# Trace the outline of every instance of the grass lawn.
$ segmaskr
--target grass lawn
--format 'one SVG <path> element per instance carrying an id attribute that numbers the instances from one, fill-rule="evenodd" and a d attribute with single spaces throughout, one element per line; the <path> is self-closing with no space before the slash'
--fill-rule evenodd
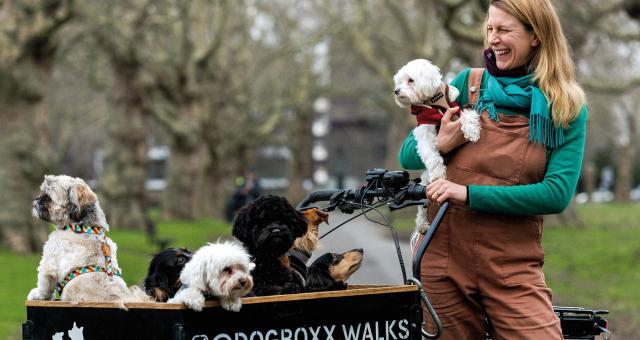
<path id="1" fill-rule="evenodd" d="M 596 309 L 607 309 L 611 312 L 607 318 L 614 333 L 614 339 L 640 339 L 640 291 L 637 287 L 640 282 L 640 204 L 587 204 L 577 206 L 578 213 L 585 225 L 581 228 L 557 225 L 545 225 L 543 245 L 545 252 L 545 261 L 544 270 L 547 282 L 553 291 L 555 305 L 574 306 Z M 413 230 L 414 215 L 403 212 L 394 219 L 394 225 L 400 230 L 405 232 Z"/>
<path id="2" fill-rule="evenodd" d="M 3 270 L 4 274 L 0 276 L 0 339 L 21 339 L 21 325 L 26 319 L 26 310 L 24 303 L 27 295 L 37 282 L 37 267 L 40 258 L 39 254 L 29 255 L 17 255 L 0 248 L 0 266 Z M 157 251 L 152 244 L 142 232 L 121 230 L 114 229 L 108 234 L 118 245 L 118 260 L 123 272 L 123 278 L 130 285 L 136 284 L 141 285 L 147 271 L 151 255 Z M 188 222 L 174 221 L 157 223 L 158 239 L 171 239 L 171 246 L 186 247 L 191 250 L 195 250 L 208 241 L 214 242 L 221 236 L 227 236 L 231 234 L 230 226 L 226 223 L 210 219 L 204 219 Z"/>

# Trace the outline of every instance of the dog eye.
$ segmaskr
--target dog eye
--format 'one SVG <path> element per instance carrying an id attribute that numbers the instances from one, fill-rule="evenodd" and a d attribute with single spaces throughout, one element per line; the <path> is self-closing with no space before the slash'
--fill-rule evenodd
<path id="1" fill-rule="evenodd" d="M 186 260 L 185 257 L 178 257 L 177 263 L 178 262 L 180 264 L 185 263 Z"/>
<path id="2" fill-rule="evenodd" d="M 44 194 L 42 195 L 38 195 L 40 196 L 36 197 L 36 201 L 43 203 L 47 203 L 51 201 L 51 199 L 48 195 Z"/>
<path id="3" fill-rule="evenodd" d="M 223 273 L 224 272 L 228 274 L 232 274 L 233 271 L 231 267 L 226 267 L 223 269 Z"/>
<path id="4" fill-rule="evenodd" d="M 409 78 L 408 81 L 409 83 L 413 83 L 415 81 L 413 79 Z"/>

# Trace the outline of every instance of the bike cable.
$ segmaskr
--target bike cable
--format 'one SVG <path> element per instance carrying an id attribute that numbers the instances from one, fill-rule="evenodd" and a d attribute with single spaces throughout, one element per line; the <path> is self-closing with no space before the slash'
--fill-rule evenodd
<path id="1" fill-rule="evenodd" d="M 384 214 L 377 208 L 381 205 L 376 206 L 362 205 L 372 208 L 364 213 L 365 218 L 371 222 L 387 227 L 390 231 L 394 244 L 403 278 L 403 282 L 407 282 L 407 278 L 405 264 L 402 256 L 399 238 L 397 230 L 393 226 L 385 214 Z M 372 219 L 367 216 L 365 213 L 372 210 L 375 210 L 379 215 L 383 217 L 385 223 L 380 222 Z"/>
<path id="2" fill-rule="evenodd" d="M 403 282 L 407 282 L 406 270 L 400 247 L 399 237 L 397 231 L 390 222 L 386 215 L 379 210 L 378 208 L 385 204 L 389 201 L 389 198 L 384 198 L 370 204 L 364 203 L 364 195 L 360 198 L 360 202 L 354 202 L 342 200 L 342 203 L 349 203 L 359 207 L 364 210 L 361 212 L 344 221 L 318 238 L 321 239 L 328 235 L 345 224 L 363 215 L 369 221 L 386 227 L 390 229 L 391 234 L 394 244 L 403 278 Z M 374 210 L 384 218 L 385 224 L 370 218 L 365 214 L 373 210 Z M 371 183 L 365 190 L 366 191 L 378 186 L 377 180 Z"/>
<path id="3" fill-rule="evenodd" d="M 360 213 L 359 213 L 344 221 L 335 227 L 331 229 L 321 236 L 319 238 L 320 240 L 345 224 L 361 216 L 374 209 L 375 208 L 370 208 Z M 383 205 L 386 204 L 387 200 L 382 200 L 384 201 L 380 201 L 373 207 L 378 207 Z"/>

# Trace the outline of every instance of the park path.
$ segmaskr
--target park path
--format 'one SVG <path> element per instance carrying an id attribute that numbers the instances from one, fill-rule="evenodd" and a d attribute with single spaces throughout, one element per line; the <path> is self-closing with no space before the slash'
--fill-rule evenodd
<path id="1" fill-rule="evenodd" d="M 343 252 L 356 248 L 362 248 L 364 252 L 364 259 L 361 268 L 349 279 L 348 284 L 402 284 L 403 280 L 398 258 L 389 228 L 383 226 L 367 220 L 363 215 L 344 225 L 320 240 L 320 248 L 315 251 L 309 264 L 318 257 L 327 252 Z M 319 232 L 321 236 L 353 215 L 332 212 L 329 218 L 329 225 L 321 223 Z M 400 239 L 400 245 L 407 275 L 411 277 L 411 256 L 408 241 Z M 376 217 L 376 220 L 380 220 L 379 214 L 369 213 L 369 217 Z"/>

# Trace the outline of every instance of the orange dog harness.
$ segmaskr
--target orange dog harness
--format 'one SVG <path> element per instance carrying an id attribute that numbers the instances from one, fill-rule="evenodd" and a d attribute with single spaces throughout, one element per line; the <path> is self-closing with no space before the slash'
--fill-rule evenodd
<path id="1" fill-rule="evenodd" d="M 111 252 L 106 240 L 106 230 L 100 227 L 73 225 L 63 226 L 62 230 L 66 231 L 70 231 L 81 234 L 85 233 L 90 234 L 94 234 L 100 236 L 101 246 L 102 252 L 105 258 L 105 266 L 93 265 L 77 268 L 73 270 L 57 283 L 56 288 L 56 293 L 61 296 L 63 288 L 73 279 L 81 274 L 95 272 L 103 272 L 110 276 L 116 275 L 121 277 L 121 271 L 118 269 L 113 270 L 112 265 Z"/>

